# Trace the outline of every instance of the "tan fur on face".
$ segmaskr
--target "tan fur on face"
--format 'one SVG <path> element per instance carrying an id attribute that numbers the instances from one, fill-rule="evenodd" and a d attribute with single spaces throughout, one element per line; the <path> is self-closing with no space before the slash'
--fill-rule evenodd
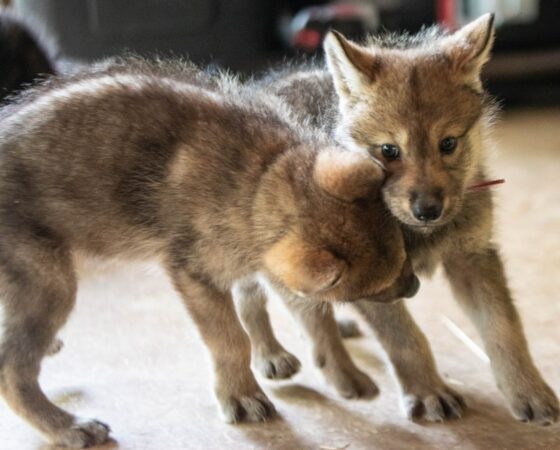
<path id="1" fill-rule="evenodd" d="M 460 208 L 465 188 L 479 172 L 480 162 L 478 128 L 485 119 L 485 99 L 480 90 L 479 70 L 488 58 L 493 36 L 492 23 L 490 17 L 484 17 L 452 35 L 441 39 L 438 44 L 427 47 L 417 46 L 402 49 L 372 45 L 364 47 L 349 43 L 340 35 L 333 36 L 325 41 L 326 56 L 340 100 L 341 114 L 337 134 L 340 141 L 368 151 L 387 167 L 388 181 L 384 188 L 384 196 L 393 214 L 406 224 L 418 225 L 410 210 L 409 198 L 413 192 L 442 191 L 445 209 L 439 223 L 451 220 Z M 457 148 L 452 155 L 441 155 L 438 142 L 449 136 L 458 138 Z M 382 143 L 400 146 L 401 158 L 395 161 L 387 161 L 381 153 Z M 364 67 L 375 67 L 375 77 L 371 77 L 371 69 L 359 76 L 354 73 L 362 71 Z"/>
<path id="2" fill-rule="evenodd" d="M 379 188 L 384 177 L 383 169 L 380 164 L 369 158 L 365 154 L 356 152 L 347 152 L 344 154 L 333 152 L 323 152 L 318 157 L 315 165 L 314 178 L 318 185 L 331 195 L 345 201 L 352 201 L 374 195 L 375 190 Z"/>
<path id="3" fill-rule="evenodd" d="M 303 295 L 312 295 L 333 286 L 341 277 L 346 267 L 345 263 L 326 250 L 321 248 L 311 246 L 296 235 L 292 233 L 277 243 L 265 254 L 264 261 L 271 272 L 277 277 L 293 292 Z"/>

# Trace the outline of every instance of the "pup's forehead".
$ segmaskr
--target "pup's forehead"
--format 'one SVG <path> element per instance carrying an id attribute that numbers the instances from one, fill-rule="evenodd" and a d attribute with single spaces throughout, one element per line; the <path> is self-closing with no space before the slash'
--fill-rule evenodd
<path id="1" fill-rule="evenodd" d="M 360 111 L 361 118 L 357 118 L 362 132 L 381 134 L 400 134 L 398 141 L 406 140 L 404 134 L 410 134 L 410 130 L 415 129 L 423 130 L 456 128 L 465 130 L 471 126 L 482 113 L 481 95 L 454 75 L 449 64 L 445 57 L 429 53 L 420 54 L 416 52 L 408 55 L 406 51 L 394 51 L 392 55 L 384 60 L 384 68 L 360 101 L 361 105 L 357 105 L 356 111 Z"/>

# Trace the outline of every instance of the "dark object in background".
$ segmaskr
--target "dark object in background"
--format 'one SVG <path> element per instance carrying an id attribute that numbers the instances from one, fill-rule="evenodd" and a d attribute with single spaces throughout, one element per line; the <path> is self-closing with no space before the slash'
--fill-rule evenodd
<path id="1" fill-rule="evenodd" d="M 289 5 L 280 19 L 280 29 L 284 42 L 294 50 L 306 53 L 322 53 L 321 46 L 323 37 L 330 28 L 335 29 L 350 39 L 358 41 L 362 40 L 365 35 L 378 32 L 399 32 L 408 31 L 414 33 L 420 30 L 422 26 L 433 23 L 435 19 L 435 0 L 400 0 L 378 1 L 374 0 L 358 2 L 349 0 L 337 0 L 325 1 L 283 0 L 281 4 Z"/>
<path id="2" fill-rule="evenodd" d="M 490 91 L 500 99 L 507 107 L 515 105 L 532 106 L 560 105 L 560 2 L 556 0 L 538 0 L 519 2 L 497 2 L 474 0 L 437 0 L 437 11 L 438 21 L 453 27 L 474 19 L 483 13 L 492 11 L 488 8 L 495 7 L 497 31 L 493 54 L 492 58 L 485 68 L 483 75 Z"/>
<path id="3" fill-rule="evenodd" d="M 187 56 L 195 62 L 204 64 L 215 63 L 235 69 L 250 69 L 270 55 L 271 42 L 275 33 L 274 20 L 276 0 L 91 0 L 85 1 L 65 0 L 14 0 L 13 5 L 20 12 L 41 21 L 56 41 L 65 57 L 87 61 L 120 54 L 127 49 L 142 55 L 158 53 L 165 55 L 173 54 Z"/>
<path id="4" fill-rule="evenodd" d="M 556 0 L 540 0 L 538 6 L 538 14 L 535 21 L 528 23 L 507 23 L 500 27 L 496 36 L 495 50 L 494 55 L 485 73 L 489 81 L 488 86 L 491 92 L 503 100 L 506 107 L 522 105 L 527 106 L 551 106 L 560 104 L 560 2 Z"/>
<path id="5" fill-rule="evenodd" d="M 442 5 L 455 5 L 454 18 L 463 23 L 481 14 L 482 2 L 470 0 L 365 0 L 359 5 L 371 8 L 376 19 L 355 13 L 357 7 L 348 1 L 289 0 L 61 0 L 11 0 L 17 11 L 31 17 L 44 26 L 57 42 L 63 55 L 67 58 L 89 61 L 122 53 L 126 49 L 145 55 L 157 53 L 187 56 L 195 62 L 203 64 L 211 63 L 238 71 L 253 72 L 281 60 L 282 56 L 302 53 L 322 55 L 321 45 L 324 32 L 330 26 L 350 37 L 360 41 L 364 33 L 387 31 L 416 33 L 422 26 L 434 23 Z M 528 104 L 534 105 L 560 104 L 560 2 L 556 0 L 539 0 L 536 21 L 505 23 L 498 27 L 495 50 L 484 74 L 491 92 L 507 105 Z M 338 11 L 344 14 L 322 15 L 321 11 Z"/>
<path id="6" fill-rule="evenodd" d="M 56 73 L 55 65 L 52 58 L 50 50 L 44 45 L 44 40 L 38 37 L 34 31 L 32 25 L 12 14 L 0 10 L 0 103 L 8 96 L 40 77 Z"/>

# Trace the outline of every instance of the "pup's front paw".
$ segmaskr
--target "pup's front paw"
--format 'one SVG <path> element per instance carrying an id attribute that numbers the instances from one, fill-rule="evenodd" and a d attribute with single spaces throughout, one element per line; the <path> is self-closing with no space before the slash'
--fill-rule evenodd
<path id="1" fill-rule="evenodd" d="M 51 439 L 55 445 L 73 448 L 87 448 L 105 443 L 108 439 L 110 428 L 105 424 L 96 420 L 85 420 L 83 421 L 78 421 L 69 428 L 58 431 Z"/>
<path id="2" fill-rule="evenodd" d="M 402 404 L 406 415 L 410 420 L 423 419 L 432 422 L 442 422 L 447 419 L 454 419 L 461 418 L 466 405 L 463 397 L 454 391 L 442 382 L 438 382 L 431 386 L 420 386 L 410 389 L 402 394 Z"/>
<path id="3" fill-rule="evenodd" d="M 300 361 L 292 354 L 283 349 L 281 349 L 274 353 L 266 355 L 255 355 L 254 367 L 261 373 L 261 375 L 269 379 L 283 379 L 290 378 L 298 372 L 301 366 Z"/>
<path id="4" fill-rule="evenodd" d="M 238 392 L 218 393 L 217 396 L 221 407 L 225 422 L 229 423 L 248 422 L 262 422 L 275 415 L 276 411 L 274 406 L 271 402 L 258 386 L 256 387 Z"/>
<path id="5" fill-rule="evenodd" d="M 369 399 L 378 395 L 379 391 L 378 387 L 371 378 L 352 364 L 344 365 L 329 365 L 323 366 L 323 373 L 328 383 L 332 385 L 342 397 L 350 399 Z"/>
<path id="6" fill-rule="evenodd" d="M 515 418 L 521 421 L 533 423 L 545 426 L 557 422 L 559 418 L 559 403 L 557 397 L 549 386 L 543 382 L 532 383 L 531 388 L 518 389 L 506 396 L 510 404 L 510 408 Z"/>

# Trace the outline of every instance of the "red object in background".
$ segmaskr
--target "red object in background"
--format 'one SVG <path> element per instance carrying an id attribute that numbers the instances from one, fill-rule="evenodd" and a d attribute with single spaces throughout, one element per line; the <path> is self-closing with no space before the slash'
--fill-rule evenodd
<path id="1" fill-rule="evenodd" d="M 300 48 L 306 51 L 312 52 L 317 49 L 321 45 L 322 36 L 320 32 L 316 30 L 305 28 L 298 31 L 294 36 L 292 40 L 292 46 L 296 48 Z"/>
<path id="2" fill-rule="evenodd" d="M 458 26 L 456 19 L 456 0 L 436 0 L 436 18 L 438 23 L 451 30 L 455 30 Z"/>
<path id="3" fill-rule="evenodd" d="M 373 3 L 355 4 L 347 0 L 307 7 L 300 10 L 292 17 L 283 22 L 281 31 L 291 48 L 304 51 L 311 54 L 319 50 L 324 36 L 331 29 L 336 29 L 349 37 L 356 36 L 362 36 L 366 33 L 372 31 L 378 27 L 378 15 Z"/>

